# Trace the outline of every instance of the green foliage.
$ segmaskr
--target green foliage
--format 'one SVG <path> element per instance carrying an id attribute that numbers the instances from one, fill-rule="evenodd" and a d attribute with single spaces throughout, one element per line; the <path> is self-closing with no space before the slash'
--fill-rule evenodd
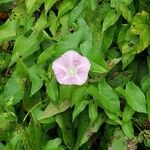
<path id="1" fill-rule="evenodd" d="M 0 150 L 86 150 L 90 149 L 115 150 L 123 150 L 140 148 L 147 149 L 150 147 L 150 57 L 150 16 L 149 0 L 143 0 L 139 1 L 133 0 L 34 0 L 0 0 Z M 52 62 L 68 50 L 74 50 L 87 57 L 91 65 L 87 82 L 83 85 L 79 86 L 69 85 L 62 85 L 58 83 L 52 69 Z"/>

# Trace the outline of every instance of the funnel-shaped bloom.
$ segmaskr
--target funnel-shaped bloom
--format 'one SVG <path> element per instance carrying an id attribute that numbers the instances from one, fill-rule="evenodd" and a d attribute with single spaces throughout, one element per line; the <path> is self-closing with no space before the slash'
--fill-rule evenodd
<path id="1" fill-rule="evenodd" d="M 69 85 L 81 85 L 85 83 L 88 77 L 88 73 L 90 69 L 90 65 L 91 66 L 89 61 L 86 57 L 82 56 L 77 52 L 72 50 L 71 50 L 65 53 L 60 57 L 53 62 L 52 67 L 53 70 L 57 80 L 60 84 Z"/>

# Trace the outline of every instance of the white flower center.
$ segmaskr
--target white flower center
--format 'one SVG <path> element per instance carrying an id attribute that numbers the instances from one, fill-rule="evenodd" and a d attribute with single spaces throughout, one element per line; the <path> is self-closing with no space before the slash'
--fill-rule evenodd
<path id="1" fill-rule="evenodd" d="M 69 67 L 68 72 L 67 70 L 67 74 L 70 76 L 72 76 L 76 75 L 76 71 L 75 67 Z"/>

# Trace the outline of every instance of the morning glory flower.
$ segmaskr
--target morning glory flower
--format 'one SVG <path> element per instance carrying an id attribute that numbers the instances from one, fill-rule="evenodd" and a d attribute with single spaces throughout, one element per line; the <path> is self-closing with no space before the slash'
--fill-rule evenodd
<path id="1" fill-rule="evenodd" d="M 89 60 L 85 57 L 81 55 L 77 52 L 73 50 L 72 50 L 65 52 L 63 55 L 58 58 L 53 62 L 52 67 L 53 70 L 57 80 L 60 84 L 69 85 L 81 85 L 85 83 L 88 77 L 88 73 L 90 69 L 90 65 L 91 67 Z"/>

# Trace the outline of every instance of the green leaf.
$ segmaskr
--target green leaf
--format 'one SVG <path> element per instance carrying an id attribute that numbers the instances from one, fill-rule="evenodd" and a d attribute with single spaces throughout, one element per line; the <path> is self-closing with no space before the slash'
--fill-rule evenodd
<path id="1" fill-rule="evenodd" d="M 53 56 L 55 52 L 53 51 L 54 47 L 55 46 L 51 46 L 47 48 L 40 54 L 40 55 L 38 59 L 38 64 L 39 64 L 43 63 L 49 59 Z"/>
<path id="2" fill-rule="evenodd" d="M 20 56 L 22 60 L 26 58 L 32 54 L 39 49 L 39 43 L 37 39 L 37 36 L 35 34 L 31 34 L 29 37 L 25 37 L 24 35 L 19 36 L 16 40 L 13 50 L 13 52 L 10 64 L 11 65 L 15 63 Z"/>
<path id="3" fill-rule="evenodd" d="M 102 49 L 104 53 L 106 52 L 111 45 L 112 44 L 114 35 L 116 28 L 117 27 L 113 26 L 111 27 L 105 31 L 102 39 Z"/>
<path id="4" fill-rule="evenodd" d="M 6 24 L 1 25 L 0 28 L 0 36 L 1 34 L 0 38 L 0 42 L 4 40 L 10 40 L 15 38 L 16 37 L 16 33 L 18 28 L 18 25 L 16 20 L 10 20 L 12 21 L 8 20 L 8 21 L 4 23 Z"/>
<path id="5" fill-rule="evenodd" d="M 105 112 L 108 117 L 107 121 L 109 121 L 106 123 L 115 125 L 119 124 L 120 126 L 122 124 L 120 118 L 119 120 L 119 116 L 114 113 L 113 113 L 110 111 L 106 109 L 105 108 Z"/>
<path id="6" fill-rule="evenodd" d="M 17 104 L 19 102 L 20 102 L 24 95 L 24 82 L 25 80 L 14 74 L 13 74 L 6 84 L 5 87 L 3 97 L 3 101 L 5 102 L 6 106 L 11 106 Z"/>
<path id="7" fill-rule="evenodd" d="M 128 149 L 127 144 L 126 137 L 125 136 L 119 128 L 116 128 L 115 132 L 112 138 L 111 143 L 108 148 L 108 150 L 127 150 Z"/>
<path id="8" fill-rule="evenodd" d="M 56 102 L 57 100 L 58 102 L 58 88 L 56 79 L 53 77 L 49 83 L 47 80 L 46 87 L 46 91 L 50 99 Z"/>
<path id="9" fill-rule="evenodd" d="M 92 10 L 95 10 L 97 6 L 97 0 L 88 0 L 88 2 Z"/>
<path id="10" fill-rule="evenodd" d="M 130 10 L 126 5 L 121 3 L 119 6 L 119 10 L 122 14 L 122 15 L 130 24 L 132 21 L 132 14 Z"/>
<path id="11" fill-rule="evenodd" d="M 52 10 L 50 10 L 50 15 L 48 19 L 49 29 L 51 32 L 53 36 L 57 36 L 57 31 L 60 25 L 60 20 Z"/>
<path id="12" fill-rule="evenodd" d="M 43 146 L 42 150 L 64 150 L 64 149 L 60 147 L 60 145 L 62 142 L 63 141 L 59 138 L 54 138 L 56 139 L 50 140 L 48 141 L 45 146 Z"/>
<path id="13" fill-rule="evenodd" d="M 33 150 L 39 150 L 41 149 L 42 133 L 41 127 L 40 123 L 36 120 L 34 116 L 33 115 L 30 121 L 29 126 L 21 131 L 23 137 L 23 141 L 25 149 L 25 150 L 29 149 L 28 150 L 32 149 Z"/>
<path id="14" fill-rule="evenodd" d="M 56 44 L 55 49 L 57 51 L 56 54 L 59 55 L 60 55 L 69 50 L 72 49 L 76 50 L 78 46 L 83 39 L 83 32 L 82 30 L 84 29 L 79 29 L 79 30 L 71 34 L 66 35 Z"/>
<path id="15" fill-rule="evenodd" d="M 29 78 L 32 83 L 31 91 L 31 95 L 35 94 L 42 86 L 43 84 L 43 82 L 39 75 L 38 68 L 35 64 L 34 66 L 32 66 L 29 70 Z"/>
<path id="16" fill-rule="evenodd" d="M 150 121 L 150 90 L 148 90 L 146 94 L 147 102 L 147 106 L 148 114 L 148 118 Z"/>
<path id="17" fill-rule="evenodd" d="M 123 24 L 119 32 L 118 38 L 117 41 L 119 48 L 122 49 L 122 46 L 125 44 L 126 38 L 127 33 L 130 27 L 128 24 Z"/>
<path id="18" fill-rule="evenodd" d="M 11 135 L 12 137 L 7 145 L 5 146 L 4 150 L 18 150 L 23 149 L 23 145 L 22 136 L 19 132 L 15 132 Z"/>
<path id="19" fill-rule="evenodd" d="M 1 0 L 0 3 L 0 5 L 3 4 L 15 1 L 13 0 Z"/>
<path id="20" fill-rule="evenodd" d="M 122 89 L 124 88 L 118 87 L 116 90 L 121 94 L 124 96 L 125 96 L 125 98 L 130 107 L 134 110 L 138 112 L 148 113 L 147 112 L 146 105 L 146 101 L 145 96 L 138 86 L 137 86 L 132 82 L 128 82 L 128 84 L 126 86 L 126 90 Z"/>
<path id="21" fill-rule="evenodd" d="M 143 92 L 145 92 L 149 89 L 150 85 L 150 75 L 148 74 L 149 75 L 144 76 L 141 81 L 141 88 Z"/>
<path id="22" fill-rule="evenodd" d="M 95 103 L 91 102 L 90 104 L 89 102 L 89 116 L 91 123 L 91 124 L 97 119 L 98 115 L 98 109 Z"/>
<path id="23" fill-rule="evenodd" d="M 45 2 L 45 6 L 44 4 L 45 8 L 45 13 L 47 13 L 51 8 L 57 1 L 58 0 L 49 0 L 51 1 L 48 0 L 43 1 Z"/>
<path id="24" fill-rule="evenodd" d="M 132 62 L 135 57 L 135 55 L 131 54 L 127 54 L 123 56 L 122 61 L 123 64 L 122 69 L 124 69 Z"/>
<path id="25" fill-rule="evenodd" d="M 133 75 L 133 71 L 131 70 L 126 70 L 128 71 L 124 71 L 119 73 L 116 72 L 116 74 L 113 78 L 113 80 L 110 80 L 111 76 L 110 78 L 106 80 L 109 85 L 114 88 L 116 88 L 120 86 L 123 87 L 126 85 Z"/>
<path id="26" fill-rule="evenodd" d="M 122 3 L 126 5 L 127 6 L 134 0 L 111 0 L 111 7 L 117 7 L 117 6 L 121 4 L 119 3 Z"/>
<path id="27" fill-rule="evenodd" d="M 133 51 L 132 49 L 133 54 L 138 53 L 139 53 L 149 46 L 150 42 L 150 36 L 149 32 L 150 34 L 149 23 L 150 25 L 149 21 L 150 23 L 149 14 L 147 12 L 143 11 L 141 13 L 137 13 L 134 17 L 132 22 L 131 31 L 132 34 L 139 35 L 139 39 L 133 47 Z"/>
<path id="28" fill-rule="evenodd" d="M 105 67 L 95 63 L 92 61 L 90 61 L 91 65 L 91 71 L 95 73 L 104 73 L 108 72 L 108 69 Z"/>
<path id="29" fill-rule="evenodd" d="M 72 95 L 72 105 L 76 105 L 80 104 L 81 101 L 85 99 L 85 97 L 87 94 L 87 87 L 85 86 L 80 86 L 82 87 L 77 87 L 79 88 L 75 89 Z"/>
<path id="30" fill-rule="evenodd" d="M 75 8 L 71 11 L 70 16 L 70 21 L 71 23 L 75 22 L 83 11 L 84 9 L 84 5 L 85 1 L 83 0 L 77 4 Z"/>
<path id="31" fill-rule="evenodd" d="M 40 15 L 40 17 L 37 21 L 35 25 L 34 30 L 37 32 L 39 32 L 45 28 L 48 27 L 47 17 L 44 12 Z"/>
<path id="32" fill-rule="evenodd" d="M 60 85 L 59 88 L 59 96 L 60 100 L 63 100 L 70 99 L 74 90 L 74 87 L 67 85 Z"/>
<path id="33" fill-rule="evenodd" d="M 102 31 L 104 32 L 106 30 L 111 26 L 115 24 L 115 23 L 119 18 L 121 14 L 121 13 L 114 9 L 111 9 L 106 15 L 103 22 L 103 27 Z"/>
<path id="34" fill-rule="evenodd" d="M 66 100 L 62 102 L 57 104 L 57 105 L 50 102 L 50 103 L 47 107 L 42 114 L 41 113 L 39 117 L 38 120 L 42 120 L 48 118 L 49 118 L 57 114 L 61 113 L 65 111 L 70 107 L 71 107 L 71 103 L 70 99 L 68 100 Z"/>
<path id="35" fill-rule="evenodd" d="M 8 135 L 13 133 L 11 132 L 14 131 L 17 124 L 17 116 L 12 112 L 2 112 L 4 113 L 0 113 L 0 130 L 1 128 L 0 141 L 1 141 L 9 137 L 8 136 Z"/>
<path id="36" fill-rule="evenodd" d="M 135 112 L 130 106 L 126 103 L 123 114 L 123 122 L 125 122 L 125 123 L 130 121 L 131 120 L 133 115 Z"/>
<path id="37" fill-rule="evenodd" d="M 103 80 L 98 84 L 98 89 L 99 91 L 108 102 L 109 100 L 109 105 L 111 105 L 111 110 L 108 105 L 107 103 L 106 105 L 107 109 L 112 112 L 116 114 L 120 114 L 120 102 L 118 96 L 112 88 Z"/>
<path id="38" fill-rule="evenodd" d="M 85 109 L 86 105 L 90 104 L 89 103 L 88 101 L 83 101 L 81 102 L 76 104 L 75 107 L 75 108 L 73 112 L 73 122 L 77 116 Z"/>
<path id="39" fill-rule="evenodd" d="M 134 133 L 133 126 L 131 121 L 128 122 L 123 124 L 122 125 L 122 129 L 124 133 L 129 139 L 133 139 L 134 137 Z"/>
<path id="40" fill-rule="evenodd" d="M 67 112 L 65 112 L 61 114 L 56 115 L 55 119 L 58 124 L 58 125 L 60 128 L 62 132 L 62 134 L 63 140 L 66 145 L 68 149 L 73 149 L 74 145 L 75 137 L 74 139 L 73 128 L 71 120 L 71 115 L 68 110 Z"/>
<path id="41" fill-rule="evenodd" d="M 1 71 L 8 67 L 10 59 L 11 58 L 9 54 L 4 53 L 0 53 L 0 71 Z"/>
<path id="42" fill-rule="evenodd" d="M 64 0 L 64 2 L 63 0 L 59 6 L 58 16 L 60 17 L 64 15 L 66 13 L 72 9 L 73 9 L 74 6 L 76 2 L 75 0 L 69 1 L 71 0 Z"/>
<path id="43" fill-rule="evenodd" d="M 39 8 L 43 1 L 44 0 L 25 0 L 25 4 L 27 13 L 30 15 L 32 15 L 33 12 Z"/>
<path id="44" fill-rule="evenodd" d="M 103 114 L 99 115 L 93 124 L 90 125 L 90 123 L 88 119 L 88 115 L 84 113 L 86 113 L 87 112 L 83 113 L 81 118 L 79 122 L 78 129 L 78 134 L 76 143 L 73 149 L 74 150 L 78 150 L 80 146 L 81 147 L 85 142 L 87 142 L 92 135 L 98 131 L 98 130 L 105 120 L 105 116 Z"/>

